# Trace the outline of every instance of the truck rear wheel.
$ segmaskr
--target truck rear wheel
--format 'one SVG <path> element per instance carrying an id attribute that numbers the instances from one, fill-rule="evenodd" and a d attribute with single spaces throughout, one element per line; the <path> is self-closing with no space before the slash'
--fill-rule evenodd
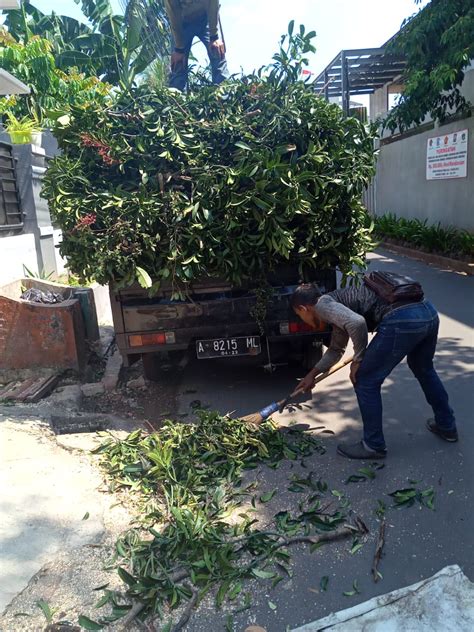
<path id="1" fill-rule="evenodd" d="M 323 354 L 323 347 L 322 343 L 316 342 L 311 345 L 308 345 L 303 352 L 302 365 L 307 371 L 311 370 L 321 359 Z"/>
<path id="2" fill-rule="evenodd" d="M 165 359 L 165 355 L 160 353 L 146 353 L 142 354 L 143 372 L 146 379 L 150 381 L 160 381 L 161 366 Z"/>
<path id="3" fill-rule="evenodd" d="M 175 350 L 167 352 L 142 354 L 143 372 L 146 379 L 150 381 L 160 381 L 163 372 L 170 368 L 171 366 L 178 367 L 185 355 L 184 351 Z"/>

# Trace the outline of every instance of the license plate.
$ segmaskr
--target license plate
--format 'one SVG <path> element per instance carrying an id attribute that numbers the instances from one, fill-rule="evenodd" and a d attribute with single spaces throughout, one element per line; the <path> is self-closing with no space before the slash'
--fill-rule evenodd
<path id="1" fill-rule="evenodd" d="M 198 359 L 217 357 L 223 357 L 249 355 L 257 355 L 261 353 L 260 336 L 249 336 L 247 337 L 219 338 L 219 339 L 200 340 L 196 341 L 196 350 Z"/>

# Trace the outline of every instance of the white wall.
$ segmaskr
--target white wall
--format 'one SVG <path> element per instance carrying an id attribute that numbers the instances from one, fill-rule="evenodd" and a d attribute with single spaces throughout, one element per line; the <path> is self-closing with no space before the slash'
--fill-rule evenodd
<path id="1" fill-rule="evenodd" d="M 390 212 L 404 218 L 426 220 L 430 224 L 440 223 L 445 226 L 449 225 L 474 232 L 474 118 L 470 117 L 398 140 L 382 147 L 378 159 L 376 179 L 376 214 L 381 215 Z M 430 137 L 443 135 L 468 128 L 469 131 L 467 177 L 442 180 L 426 180 L 426 163 L 427 141 Z"/>
<path id="2" fill-rule="evenodd" d="M 55 251 L 56 271 L 57 275 L 61 275 L 66 272 L 66 268 L 67 262 L 65 258 L 61 257 L 58 247 L 62 239 L 62 232 L 58 229 L 54 229 L 53 234 L 53 239 L 54 243 Z"/>
<path id="3" fill-rule="evenodd" d="M 37 274 L 38 272 L 38 266 L 35 242 L 35 238 L 33 234 L 23 234 L 23 235 L 3 237 L 0 240 L 0 286 L 14 280 L 25 276 L 23 268 L 23 264 L 27 266 L 30 271 Z"/>
<path id="4" fill-rule="evenodd" d="M 395 136 L 392 142 L 381 145 L 378 159 L 376 176 L 365 198 L 366 205 L 370 211 L 380 215 L 390 212 L 404 218 L 426 220 L 430 224 L 449 225 L 474 232 L 474 116 L 450 121 L 442 125 L 434 123 L 428 115 L 425 124 L 407 134 Z M 427 139 L 462 130 L 469 129 L 469 140 L 467 164 L 467 178 L 426 181 L 426 153 Z M 461 91 L 468 101 L 474 103 L 474 66 L 467 69 Z M 382 109 L 387 93 L 387 86 L 371 95 L 372 112 Z M 389 130 L 385 130 L 384 140 L 392 136 Z"/>

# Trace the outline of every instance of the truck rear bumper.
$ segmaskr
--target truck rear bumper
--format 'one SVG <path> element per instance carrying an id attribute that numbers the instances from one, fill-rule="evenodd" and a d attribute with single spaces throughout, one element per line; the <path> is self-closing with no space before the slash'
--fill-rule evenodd
<path id="1" fill-rule="evenodd" d="M 214 328 L 200 327 L 197 331 L 179 330 L 174 331 L 176 342 L 158 345 L 130 346 L 128 334 L 117 334 L 116 338 L 118 347 L 123 355 L 130 355 L 152 353 L 164 353 L 172 351 L 189 351 L 195 354 L 195 345 L 197 340 L 202 340 L 239 337 L 244 336 L 259 336 L 259 332 L 255 330 L 255 323 L 252 327 L 247 328 L 237 327 L 227 327 L 225 333 Z M 310 346 L 314 342 L 319 342 L 327 345 L 329 340 L 330 332 L 311 332 L 309 333 L 299 333 L 282 335 L 278 333 L 271 333 L 267 336 L 260 336 L 262 350 L 259 355 L 265 354 L 266 338 L 272 346 L 278 344 Z M 151 332 L 143 332 L 148 334 Z"/>

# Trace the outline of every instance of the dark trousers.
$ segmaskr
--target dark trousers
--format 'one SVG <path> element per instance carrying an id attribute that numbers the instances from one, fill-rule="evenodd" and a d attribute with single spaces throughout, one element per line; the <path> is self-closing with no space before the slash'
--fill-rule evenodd
<path id="1" fill-rule="evenodd" d="M 396 309 L 385 317 L 377 328 L 377 332 L 367 349 L 357 374 L 355 389 L 364 426 L 364 441 L 372 449 L 385 449 L 385 443 L 382 425 L 382 410 L 381 387 L 385 379 L 398 364 L 407 356 L 408 365 L 420 384 L 428 404 L 432 407 L 437 425 L 446 430 L 454 430 L 456 426 L 454 414 L 449 405 L 448 395 L 434 367 L 433 362 L 438 336 L 439 318 L 435 308 L 427 301 Z M 403 402 L 400 402 L 400 413 L 403 414 Z"/>
<path id="2" fill-rule="evenodd" d="M 219 84 L 229 77 L 229 73 L 225 57 L 222 59 L 211 50 L 210 43 L 210 37 L 208 19 L 206 14 L 192 22 L 183 24 L 184 46 L 186 58 L 184 63 L 178 68 L 171 71 L 169 79 L 169 87 L 176 88 L 184 92 L 188 78 L 188 58 L 194 38 L 198 37 L 205 46 L 208 52 L 211 68 L 213 83 Z"/>

